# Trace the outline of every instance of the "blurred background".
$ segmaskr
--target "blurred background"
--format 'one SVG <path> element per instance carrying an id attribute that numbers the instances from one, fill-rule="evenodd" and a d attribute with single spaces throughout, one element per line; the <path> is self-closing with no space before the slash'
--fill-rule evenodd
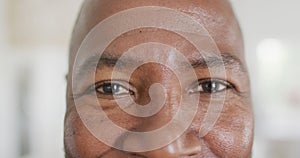
<path id="1" fill-rule="evenodd" d="M 63 141 L 63 123 L 65 107 L 65 96 L 66 82 L 68 45 L 73 25 L 80 8 L 81 0 L 0 0 L 0 121 L 1 125 L 0 136 L 0 158 L 64 158 Z M 252 92 L 256 123 L 255 142 L 253 152 L 253 158 L 300 158 L 300 29 L 300 1 L 294 0 L 232 0 L 233 6 L 240 21 L 245 38 L 246 54 L 252 81 Z"/>

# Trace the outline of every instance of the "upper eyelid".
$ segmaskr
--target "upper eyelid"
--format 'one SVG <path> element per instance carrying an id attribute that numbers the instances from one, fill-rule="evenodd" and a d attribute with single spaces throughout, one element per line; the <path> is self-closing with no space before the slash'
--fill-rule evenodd
<path id="1" fill-rule="evenodd" d="M 228 81 L 222 79 L 212 78 L 204 78 L 206 79 L 201 79 L 197 80 L 197 82 L 193 84 L 193 88 L 194 86 L 198 86 L 203 83 L 208 82 L 220 82 L 220 83 L 225 85 L 227 88 L 227 89 L 231 89 L 232 90 L 236 93 L 239 94 L 237 93 L 241 93 L 236 89 L 235 85 Z"/>
<path id="2" fill-rule="evenodd" d="M 76 100 L 77 99 L 78 99 L 87 94 L 89 94 L 93 92 L 95 92 L 96 88 L 97 87 L 103 85 L 107 83 L 110 83 L 120 84 L 121 86 L 135 93 L 138 91 L 136 89 L 131 82 L 127 83 L 125 81 L 119 80 L 102 80 L 104 81 L 100 81 L 93 84 L 87 87 L 83 92 L 79 93 L 73 93 L 71 97 Z M 119 83 L 123 83 L 123 84 L 121 84 Z M 124 85 L 124 84 L 125 83 L 127 84 Z"/>
<path id="3" fill-rule="evenodd" d="M 207 78 L 203 79 L 199 79 L 192 84 L 192 87 L 196 86 L 200 86 L 198 85 L 206 82 L 220 82 L 225 85 L 230 87 L 231 88 L 235 88 L 234 84 L 231 83 L 231 82 L 223 80 L 224 79 L 210 78 Z"/>
<path id="4" fill-rule="evenodd" d="M 105 80 L 97 82 L 91 86 L 94 87 L 100 86 L 106 84 L 111 84 L 109 83 L 115 84 L 119 84 L 124 87 L 129 89 L 130 87 L 134 87 L 132 83 L 120 80 Z M 223 80 L 224 79 L 210 78 L 205 78 L 203 79 L 199 79 L 192 84 L 193 85 L 199 85 L 200 83 L 211 82 L 220 82 L 233 88 L 234 88 L 234 86 L 231 82 Z"/>
<path id="5" fill-rule="evenodd" d="M 95 89 L 99 86 L 111 83 L 112 84 L 118 84 L 132 92 L 136 93 L 136 89 L 129 81 L 129 83 L 125 81 L 119 80 L 103 80 L 105 81 L 101 81 L 97 82 L 88 88 L 85 92 L 91 92 L 95 91 Z M 231 82 L 223 80 L 224 79 L 210 78 L 203 78 L 205 79 L 200 79 L 196 81 L 191 85 L 193 86 L 187 89 L 189 89 L 196 86 L 200 86 L 198 85 L 207 82 L 220 82 L 225 85 L 237 92 L 238 92 L 234 85 Z"/>
<path id="6" fill-rule="evenodd" d="M 204 79 L 200 79 L 199 78 L 198 83 L 209 82 L 217 82 L 215 81 L 220 82 L 226 84 L 231 85 L 231 83 L 222 79 L 212 78 L 206 78 Z"/>

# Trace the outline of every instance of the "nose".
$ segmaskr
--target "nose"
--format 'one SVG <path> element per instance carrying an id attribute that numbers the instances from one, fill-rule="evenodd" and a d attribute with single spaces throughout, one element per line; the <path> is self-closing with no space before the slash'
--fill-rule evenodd
<path id="1" fill-rule="evenodd" d="M 198 137 L 193 133 L 191 131 L 190 133 L 186 133 L 170 144 L 164 147 L 163 148 L 148 152 L 144 154 L 146 157 L 155 158 L 163 158 L 161 157 L 168 158 L 183 158 L 196 157 L 201 151 L 201 144 Z"/>
<path id="2" fill-rule="evenodd" d="M 153 158 L 194 158 L 199 157 L 199 156 L 201 152 L 201 142 L 199 138 L 197 136 L 195 132 L 187 132 L 183 134 L 179 137 L 179 138 L 167 145 L 161 148 L 150 151 L 139 153 L 132 153 L 131 151 L 131 154 L 136 155 L 138 155 L 142 157 Z M 127 143 L 124 144 L 130 145 L 130 142 L 137 141 L 133 139 L 129 137 L 128 136 L 125 140 Z M 144 143 L 148 144 L 146 143 L 148 142 L 140 142 L 143 147 Z M 152 141 L 158 141 L 160 140 L 155 140 L 153 137 Z M 170 135 L 174 134 L 170 130 Z"/>
<path id="3" fill-rule="evenodd" d="M 124 137 L 120 139 L 121 146 L 132 147 L 138 146 L 141 147 L 156 147 L 153 144 L 161 143 L 163 138 L 175 138 L 175 140 L 162 147 L 158 148 L 152 148 L 155 149 L 150 151 L 139 153 L 130 153 L 134 155 L 141 155 L 141 157 L 154 158 L 195 158 L 200 156 L 202 144 L 201 138 L 198 137 L 199 132 L 191 129 L 186 129 L 184 133 L 179 136 L 177 128 L 168 128 L 168 130 L 164 132 L 157 135 L 152 135 L 148 138 L 149 137 L 143 138 L 145 137 L 138 137 L 129 133 L 124 135 Z M 149 120 L 149 118 L 141 123 L 135 130 L 142 132 L 155 130 L 161 127 L 170 121 L 170 117 L 173 116 L 165 117 L 164 113 L 169 110 L 163 110 L 155 117 Z"/>
<path id="4" fill-rule="evenodd" d="M 135 155 L 142 155 L 139 157 L 156 158 L 192 158 L 199 156 L 201 152 L 201 142 L 197 135 L 198 132 L 193 131 L 186 126 L 184 126 L 189 119 L 185 118 L 188 116 L 192 116 L 194 109 L 191 104 L 198 101 L 193 98 L 187 98 L 187 96 L 183 94 L 183 91 L 179 81 L 177 81 L 175 75 L 171 73 L 166 73 L 162 69 L 160 72 L 164 72 L 158 79 L 156 78 L 151 80 L 151 84 L 153 82 L 162 84 L 166 90 L 165 92 L 166 98 L 164 105 L 160 111 L 154 115 L 150 117 L 140 119 L 141 122 L 133 128 L 137 132 L 145 132 L 154 131 L 159 129 L 170 123 L 177 113 L 180 107 L 184 107 L 184 114 L 178 115 L 180 117 L 176 119 L 174 128 L 168 128 L 168 130 L 158 134 L 159 135 L 153 135 L 145 138 L 136 136 L 131 133 L 127 133 L 120 137 L 120 145 L 133 148 L 137 147 L 156 147 L 156 145 L 152 145 L 158 143 L 163 142 L 161 138 L 178 138 L 166 145 L 163 143 L 165 146 L 158 148 L 160 149 L 155 148 L 154 150 L 140 153 L 129 153 Z M 179 136 L 177 128 L 185 127 L 185 132 Z M 149 100 L 149 95 L 144 95 L 147 101 Z M 156 94 L 161 94 L 157 92 L 152 91 Z M 137 103 L 144 100 L 138 100 Z M 150 98 L 153 99 L 158 99 L 156 98 Z M 188 107 L 191 109 L 186 109 Z"/>

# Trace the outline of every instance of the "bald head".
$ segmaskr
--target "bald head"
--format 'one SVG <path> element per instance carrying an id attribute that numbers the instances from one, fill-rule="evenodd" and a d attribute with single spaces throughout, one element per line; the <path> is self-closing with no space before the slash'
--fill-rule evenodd
<path id="1" fill-rule="evenodd" d="M 233 11 L 230 4 L 227 0 L 162 0 L 141 0 L 137 1 L 133 0 L 126 1 L 126 3 L 122 2 L 118 0 L 85 0 L 83 4 L 74 29 L 71 41 L 70 49 L 71 61 L 78 50 L 79 46 L 84 38 L 90 31 L 94 27 L 100 22 L 106 18 L 121 11 L 132 8 L 144 6 L 158 6 L 170 8 L 175 9 L 181 12 L 189 15 L 196 19 L 200 23 L 206 28 L 218 45 L 219 49 L 223 49 L 223 51 L 228 51 L 238 54 L 243 54 L 243 40 L 241 32 L 237 21 Z"/>
<path id="2" fill-rule="evenodd" d="M 66 157 L 85 157 L 89 158 L 106 157 L 147 157 L 151 158 L 162 157 L 196 157 L 212 157 L 249 158 L 251 153 L 253 134 L 253 119 L 248 76 L 244 56 L 244 49 L 242 35 L 236 18 L 230 4 L 227 0 L 129 0 L 125 1 L 115 0 L 85 0 L 74 28 L 70 46 L 70 50 L 66 117 L 65 122 L 65 141 Z M 200 59 L 194 59 L 194 53 L 199 51 L 191 42 L 177 33 L 164 29 L 149 27 L 135 29 L 128 31 L 117 37 L 105 48 L 101 59 L 89 54 L 77 56 L 83 42 L 97 25 L 114 15 L 135 8 L 153 6 L 172 9 L 196 21 L 206 32 L 210 38 L 209 42 L 202 40 L 203 50 L 213 41 L 212 47 L 219 52 L 219 57 L 209 59 L 205 61 Z M 200 98 L 195 103 L 200 105 L 188 129 L 174 141 L 160 148 L 149 151 L 135 152 L 124 151 L 114 147 L 98 139 L 85 122 L 92 122 L 97 120 L 97 106 L 101 106 L 103 110 L 110 120 L 118 126 L 130 131 L 142 132 L 158 129 L 168 123 L 181 106 L 180 99 L 185 95 L 180 89 L 185 89 L 188 96 L 199 94 Z M 130 74 L 130 81 L 126 80 L 125 72 L 137 61 L 134 57 L 130 59 L 122 65 L 123 73 L 119 73 L 118 77 L 113 76 L 117 62 L 123 54 L 142 44 L 151 42 L 169 46 L 182 53 L 191 64 L 195 73 L 196 79 L 187 74 L 183 85 L 178 83 L 178 79 L 168 67 L 162 64 L 150 63 L 141 65 Z M 154 83 L 158 83 L 165 88 L 166 97 L 162 109 L 156 114 L 147 118 L 132 116 L 117 106 L 118 99 L 127 100 L 132 97 L 134 102 L 144 106 L 153 99 L 158 99 L 159 95 L 152 99 L 149 89 Z M 211 101 L 218 99 L 224 97 L 218 118 L 204 136 L 199 129 L 204 121 Z M 147 53 L 146 49 L 137 49 L 143 56 L 149 58 L 157 58 L 177 67 L 181 66 L 171 52 L 163 51 L 158 54 Z M 126 144 L 133 141 L 126 133 L 119 133 L 114 143 Z M 83 63 L 79 68 L 74 69 L 78 56 Z M 103 41 L 94 38 L 94 45 L 101 45 Z M 106 129 L 96 130 L 99 135 L 104 134 Z M 224 73 L 219 67 L 221 62 L 225 68 Z M 88 116 L 82 120 L 81 112 Z M 164 12 L 157 9 L 157 12 L 163 16 Z M 153 49 L 158 50 L 157 45 L 152 45 Z M 155 137 L 150 141 L 159 142 Z M 99 124 L 105 124 L 104 120 L 100 120 Z M 177 132 L 171 130 L 169 136 Z M 133 20 L 138 21 L 145 20 L 142 18 Z M 213 66 L 214 72 L 211 72 L 210 66 Z M 75 76 L 73 70 L 79 71 Z M 192 27 L 187 23 L 186 28 Z M 118 20 L 111 24 L 118 24 Z M 124 26 L 118 26 L 121 30 Z M 111 31 L 108 27 L 105 31 Z M 90 69 L 91 65 L 96 69 Z M 73 83 L 76 76 L 76 84 Z"/>

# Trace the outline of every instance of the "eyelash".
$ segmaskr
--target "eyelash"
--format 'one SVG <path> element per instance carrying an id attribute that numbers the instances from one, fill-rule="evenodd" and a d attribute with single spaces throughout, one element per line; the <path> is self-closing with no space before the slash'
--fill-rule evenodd
<path id="1" fill-rule="evenodd" d="M 111 91 L 111 93 L 117 93 L 115 92 L 114 92 L 116 88 L 121 88 L 121 90 L 118 90 L 122 92 L 117 92 L 120 94 L 116 94 L 114 95 L 119 95 L 127 93 L 131 93 L 131 94 L 135 93 L 124 86 L 120 84 L 116 83 L 103 83 L 100 85 L 95 87 L 96 92 L 98 88 L 99 89 L 101 87 L 103 87 L 103 91 L 102 89 L 103 92 L 98 92 L 103 94 L 106 95 L 110 95 L 108 94 L 104 94 L 106 90 Z M 109 88 L 111 89 L 106 89 L 105 91 L 105 88 Z"/>
<path id="2" fill-rule="evenodd" d="M 232 84 L 224 80 L 218 79 L 201 79 L 196 82 L 196 87 L 193 89 L 189 90 L 189 92 L 190 94 L 202 92 L 202 93 L 211 94 L 215 93 L 222 92 L 228 89 L 232 89 L 235 87 Z M 212 88 L 216 89 L 214 91 Z M 211 88 L 211 89 L 210 91 L 209 88 Z"/>
<path id="3" fill-rule="evenodd" d="M 130 94 L 131 95 L 135 95 L 135 92 L 132 87 L 133 87 L 130 83 L 126 83 L 121 81 L 101 81 L 96 83 L 88 89 L 88 91 L 89 93 L 96 92 L 97 96 L 101 97 L 108 97 L 113 95 L 117 96 L 121 96 Z M 113 94 L 115 90 L 115 88 L 122 88 L 122 91 L 117 93 L 120 93 L 118 94 Z M 104 92 L 108 90 L 112 94 L 108 94 Z M 105 87 L 109 89 L 104 89 Z M 102 86 L 102 90 L 100 89 Z M 112 87 L 113 86 L 115 87 Z"/>
<path id="4" fill-rule="evenodd" d="M 95 84 L 90 88 L 89 87 L 89 92 L 96 92 L 99 97 L 104 96 L 113 96 L 111 95 L 118 96 L 131 95 L 135 95 L 135 91 L 132 87 L 128 82 L 126 86 L 125 83 L 118 81 L 100 81 L 102 82 L 98 82 Z M 234 87 L 232 84 L 226 81 L 218 79 L 200 79 L 194 84 L 193 88 L 188 91 L 189 94 L 202 93 L 209 94 L 218 93 L 224 91 L 228 89 L 233 89 Z M 110 92 L 105 92 L 105 91 L 109 91 Z M 104 89 L 107 88 L 106 90 Z M 118 89 L 117 91 L 115 90 Z"/>

